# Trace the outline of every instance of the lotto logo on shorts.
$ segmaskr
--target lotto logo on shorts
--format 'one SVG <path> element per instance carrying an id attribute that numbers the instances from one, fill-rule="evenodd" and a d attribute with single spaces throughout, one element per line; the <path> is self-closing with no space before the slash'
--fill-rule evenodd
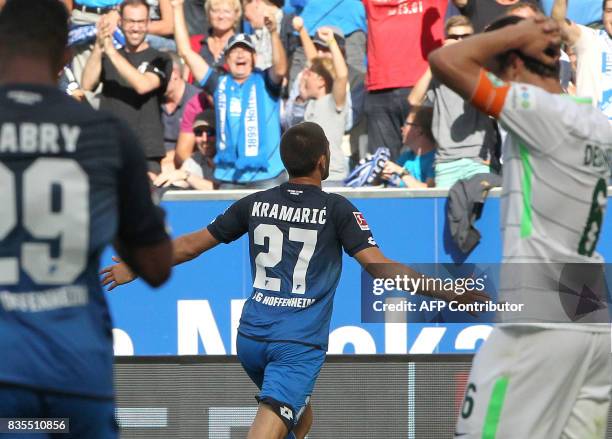
<path id="1" fill-rule="evenodd" d="M 289 420 L 293 420 L 293 414 L 291 409 L 285 406 L 281 407 L 280 408 L 280 415 Z"/>
<path id="2" fill-rule="evenodd" d="M 362 213 L 360 212 L 353 212 L 353 214 L 360 229 L 365 231 L 370 230 L 369 226 Z"/>

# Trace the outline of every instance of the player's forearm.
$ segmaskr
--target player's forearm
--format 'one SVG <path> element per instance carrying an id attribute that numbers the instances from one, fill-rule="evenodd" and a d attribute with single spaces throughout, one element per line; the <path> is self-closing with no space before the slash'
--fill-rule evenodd
<path id="1" fill-rule="evenodd" d="M 282 44 L 278 31 L 271 32 L 272 48 L 272 71 L 274 75 L 275 82 L 280 83 L 287 73 L 288 68 L 288 64 L 287 60 L 286 53 Z"/>
<path id="2" fill-rule="evenodd" d="M 487 61 L 498 54 L 521 47 L 524 43 L 523 39 L 520 34 L 512 39 L 508 37 L 512 32 L 513 25 L 499 30 L 476 35 L 459 43 L 442 47 L 432 52 L 429 56 L 429 62 L 433 75 L 439 80 L 467 100 L 471 99 L 477 85 L 480 70 L 485 67 Z"/>
<path id="3" fill-rule="evenodd" d="M 192 260 L 219 243 L 219 241 L 215 240 L 207 229 L 203 229 L 203 230 L 190 233 L 179 237 L 173 240 L 173 265 L 177 265 Z"/>
<path id="4" fill-rule="evenodd" d="M 81 82 L 81 88 L 86 91 L 93 91 L 99 83 L 102 69 L 102 51 L 96 43 L 90 56 L 87 61 L 83 71 Z"/>

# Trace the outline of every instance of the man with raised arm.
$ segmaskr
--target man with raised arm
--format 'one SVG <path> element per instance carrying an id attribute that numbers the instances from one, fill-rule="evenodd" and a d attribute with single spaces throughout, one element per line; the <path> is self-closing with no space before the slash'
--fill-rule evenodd
<path id="1" fill-rule="evenodd" d="M 221 74 L 209 66 L 202 56 L 191 48 L 182 8 L 183 0 L 172 0 L 175 22 L 175 38 L 179 54 L 183 57 L 197 81 L 214 99 L 217 122 L 217 153 L 215 159 L 215 179 L 220 182 L 220 189 L 241 188 L 268 188 L 287 180 L 279 154 L 280 128 L 280 98 L 282 82 L 287 70 L 287 60 L 274 17 L 266 15 L 265 24 L 271 36 L 272 46 L 272 67 L 262 71 L 255 68 L 256 60 L 255 44 L 251 36 L 244 34 L 233 35 L 228 41 L 224 54 L 230 72 Z"/>

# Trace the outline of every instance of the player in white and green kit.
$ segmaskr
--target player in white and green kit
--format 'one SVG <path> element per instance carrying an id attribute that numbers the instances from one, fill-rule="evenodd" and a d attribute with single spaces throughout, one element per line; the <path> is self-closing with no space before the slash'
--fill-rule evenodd
<path id="1" fill-rule="evenodd" d="M 498 119 L 509 132 L 503 151 L 502 231 L 504 268 L 522 267 L 520 276 L 502 276 L 502 286 L 513 302 L 525 302 L 527 311 L 495 329 L 475 358 L 455 434 L 456 438 L 579 438 L 605 438 L 612 383 L 612 364 L 609 316 L 605 297 L 593 313 L 568 312 L 559 288 L 559 270 L 572 264 L 600 264 L 604 261 L 595 251 L 605 211 L 612 153 L 612 129 L 605 116 L 596 109 L 563 95 L 558 79 L 559 29 L 555 23 L 543 17 L 527 20 L 507 16 L 494 24 L 491 31 L 437 51 L 430 56 L 430 63 L 435 76 L 482 111 Z M 493 69 L 499 78 L 484 69 Z"/>

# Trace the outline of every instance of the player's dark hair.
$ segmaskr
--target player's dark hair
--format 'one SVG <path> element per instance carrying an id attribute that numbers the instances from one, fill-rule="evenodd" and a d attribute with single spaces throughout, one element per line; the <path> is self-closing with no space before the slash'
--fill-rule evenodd
<path id="1" fill-rule="evenodd" d="M 301 177 L 309 175 L 315 170 L 317 163 L 321 157 L 327 154 L 329 143 L 322 128 L 318 124 L 311 122 L 303 122 L 288 129 L 283 135 L 280 142 L 280 151 L 281 159 L 288 172 L 290 177 Z"/>
<path id="2" fill-rule="evenodd" d="M 147 10 L 147 15 L 149 15 L 150 8 L 148 3 L 144 0 L 124 0 L 120 5 L 119 10 L 120 16 L 123 17 L 123 14 L 125 7 L 130 6 L 144 6 Z"/>
<path id="3" fill-rule="evenodd" d="M 57 0 L 8 0 L 0 13 L 0 64 L 9 65 L 11 59 L 18 57 L 26 57 L 36 59 L 48 59 L 52 64 L 54 70 L 59 71 L 63 63 L 64 53 L 68 38 L 68 12 L 64 4 Z"/>
<path id="4" fill-rule="evenodd" d="M 559 62 L 553 66 L 547 65 L 542 63 L 538 60 L 524 54 L 519 50 L 514 49 L 498 55 L 495 57 L 499 70 L 503 72 L 505 70 L 511 65 L 513 55 L 518 56 L 523 62 L 527 70 L 542 77 L 559 78 L 560 68 Z M 505 16 L 491 23 L 485 30 L 485 32 L 489 32 L 501 29 L 505 27 L 519 23 L 524 19 L 521 17 L 510 15 L 509 16 Z M 546 50 L 559 50 L 552 47 Z"/>

